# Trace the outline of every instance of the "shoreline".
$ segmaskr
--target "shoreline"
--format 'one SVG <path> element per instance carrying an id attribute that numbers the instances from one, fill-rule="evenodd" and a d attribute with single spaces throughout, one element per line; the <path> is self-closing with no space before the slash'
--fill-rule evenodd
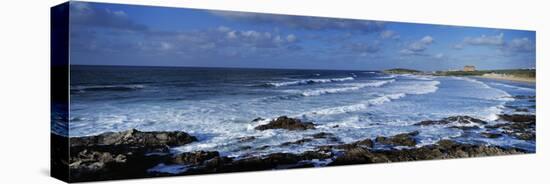
<path id="1" fill-rule="evenodd" d="M 382 163 L 427 160 L 479 157 L 536 153 L 535 150 L 527 150 L 515 147 L 504 147 L 493 145 L 466 143 L 451 139 L 442 139 L 433 144 L 420 146 L 417 137 L 422 130 L 397 134 L 389 136 L 378 136 L 373 139 L 360 139 L 353 142 L 320 145 L 313 150 L 300 153 L 277 152 L 264 155 L 239 158 L 220 155 L 220 151 L 211 151 L 197 150 L 189 152 L 177 153 L 171 152 L 170 148 L 176 147 L 200 141 L 195 137 L 182 131 L 164 131 L 146 132 L 133 129 L 127 131 L 102 133 L 101 135 L 65 138 L 69 143 L 70 152 L 68 160 L 59 163 L 59 166 L 69 168 L 70 180 L 74 182 L 114 179 L 144 178 L 158 176 L 173 176 L 218 173 L 320 167 L 343 165 Z M 422 127 L 439 126 L 466 131 L 483 127 L 487 129 L 479 134 L 490 139 L 497 139 L 504 136 L 513 136 L 521 140 L 536 141 L 535 123 L 536 115 L 508 114 L 502 114 L 498 117 L 504 123 L 491 125 L 482 120 L 467 116 L 452 116 L 438 120 L 424 120 L 413 125 Z M 304 122 L 298 119 L 281 116 L 267 123 L 254 128 L 259 131 L 270 129 L 284 129 L 288 131 L 302 131 L 310 129 L 316 129 L 316 124 L 312 122 Z M 293 145 L 297 146 L 314 139 L 340 139 L 335 135 L 324 131 L 299 140 L 263 148 L 241 148 L 245 149 L 268 149 L 272 147 Z M 254 140 L 256 137 L 243 137 L 238 140 L 244 142 Z M 52 134 L 52 138 L 59 139 L 65 139 L 57 135 Z M 382 146 L 388 149 L 375 149 Z"/>
<path id="2" fill-rule="evenodd" d="M 493 75 L 489 75 L 485 74 L 487 75 L 473 76 L 474 77 L 488 79 L 500 80 L 517 82 L 532 83 L 536 83 L 536 78 L 524 78 L 512 76 Z"/>

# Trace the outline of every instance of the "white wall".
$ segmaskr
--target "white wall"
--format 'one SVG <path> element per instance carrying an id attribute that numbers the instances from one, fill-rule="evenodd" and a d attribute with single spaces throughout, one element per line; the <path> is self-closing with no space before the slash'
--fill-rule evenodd
<path id="1" fill-rule="evenodd" d="M 548 7 L 542 0 L 518 0 L 513 2 L 468 0 L 452 1 L 430 0 L 379 0 L 370 2 L 345 0 L 322 1 L 287 0 L 97 0 L 103 2 L 130 3 L 214 9 L 293 14 L 410 22 L 537 30 L 537 68 L 538 72 L 537 93 L 538 120 L 537 135 L 537 153 L 532 155 L 412 162 L 405 163 L 347 166 L 316 169 L 304 169 L 264 172 L 257 172 L 149 179 L 129 180 L 120 183 L 227 183 L 349 183 L 354 182 L 369 183 L 463 183 L 467 182 L 484 183 L 535 183 L 548 180 L 549 162 L 548 130 L 549 110 L 543 104 L 548 104 L 549 85 L 541 79 L 550 79 L 548 59 L 548 47 L 550 35 Z M 49 23 L 49 7 L 64 2 L 60 0 L 24 1 L 1 1 L 0 22 L 0 76 L 0 113 L 1 132 L 0 157 L 0 183 L 62 183 L 49 177 Z"/>

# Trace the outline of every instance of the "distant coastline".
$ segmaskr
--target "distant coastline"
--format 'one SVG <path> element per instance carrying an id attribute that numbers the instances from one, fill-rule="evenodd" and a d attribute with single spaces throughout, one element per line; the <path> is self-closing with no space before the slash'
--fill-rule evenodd
<path id="1" fill-rule="evenodd" d="M 491 73 L 487 74 L 484 74 L 480 76 L 478 76 L 476 77 L 483 78 L 493 79 L 500 80 L 505 80 L 510 81 L 523 82 L 534 83 L 536 82 L 536 78 L 535 77 L 531 78 L 525 77 L 521 77 L 510 75 L 502 74 Z"/>
<path id="2" fill-rule="evenodd" d="M 464 71 L 460 70 L 454 71 L 445 71 L 425 72 L 412 69 L 396 68 L 394 69 L 384 70 L 383 73 L 394 74 L 412 74 L 421 75 L 444 76 L 453 76 L 474 77 L 491 79 L 512 81 L 521 82 L 536 83 L 536 69 L 517 69 L 495 70 L 486 70 Z"/>

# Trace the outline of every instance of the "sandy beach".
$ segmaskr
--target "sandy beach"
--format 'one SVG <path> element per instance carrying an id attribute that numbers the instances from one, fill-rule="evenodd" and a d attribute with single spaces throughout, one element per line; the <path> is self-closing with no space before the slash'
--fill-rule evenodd
<path id="1" fill-rule="evenodd" d="M 475 76 L 481 78 L 486 78 L 500 80 L 505 80 L 521 82 L 535 83 L 536 82 L 536 78 L 531 78 L 517 77 L 512 75 L 496 74 L 486 74 L 479 76 Z"/>

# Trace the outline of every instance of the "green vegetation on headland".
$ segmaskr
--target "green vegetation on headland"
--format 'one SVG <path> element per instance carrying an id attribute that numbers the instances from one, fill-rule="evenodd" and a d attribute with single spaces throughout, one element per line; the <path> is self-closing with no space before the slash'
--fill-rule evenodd
<path id="1" fill-rule="evenodd" d="M 532 69 L 510 69 L 506 70 L 488 70 L 466 71 L 438 71 L 433 75 L 444 76 L 482 76 L 486 74 L 490 74 L 503 75 L 518 77 L 523 78 L 535 78 L 536 76 L 536 70 Z"/>
<path id="2" fill-rule="evenodd" d="M 479 77 L 495 79 L 506 80 L 518 81 L 529 82 L 535 82 L 536 78 L 536 69 L 516 69 L 494 70 L 481 70 L 467 71 L 461 70 L 426 72 L 410 69 L 398 68 L 392 69 L 384 70 L 384 73 L 393 74 L 411 74 L 422 75 L 445 76 L 464 76 Z"/>
<path id="3" fill-rule="evenodd" d="M 419 74 L 423 73 L 422 71 L 409 69 L 399 68 L 394 68 L 396 69 L 392 69 L 384 70 L 385 73 L 394 74 Z"/>

